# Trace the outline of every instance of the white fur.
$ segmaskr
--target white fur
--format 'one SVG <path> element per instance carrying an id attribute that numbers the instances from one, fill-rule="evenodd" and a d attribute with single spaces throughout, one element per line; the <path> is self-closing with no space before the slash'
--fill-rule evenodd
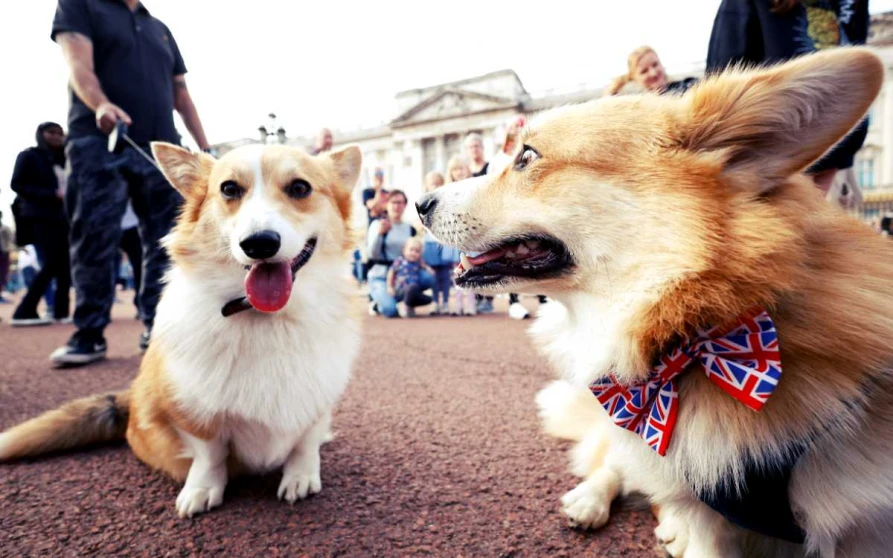
<path id="1" fill-rule="evenodd" d="M 183 270 L 174 269 L 161 301 L 152 340 L 162 348 L 169 375 L 182 404 L 200 420 L 210 420 L 220 413 L 230 413 L 267 428 L 274 433 L 301 433 L 332 408 L 346 386 L 359 345 L 359 329 L 348 317 L 347 280 L 342 262 L 320 262 L 316 255 L 298 272 L 290 300 L 284 309 L 272 316 L 249 310 L 224 319 L 219 312 L 224 303 L 241 294 L 245 271 L 235 268 L 228 277 L 218 276 L 212 281 L 192 281 Z M 236 452 L 255 455 L 259 469 L 282 465 L 291 447 L 287 443 L 259 442 L 259 433 L 246 424 L 234 429 Z M 259 446 L 243 453 L 239 440 Z"/>
<path id="2" fill-rule="evenodd" d="M 284 466 L 283 477 L 278 490 L 278 497 L 291 503 L 321 491 L 320 463 L 319 448 L 327 436 L 331 419 L 330 415 L 326 414 L 305 433 L 299 442 L 293 449 Z"/>
<path id="3" fill-rule="evenodd" d="M 344 264 L 342 220 L 335 207 L 325 204 L 298 219 L 290 219 L 276 211 L 260 173 L 261 150 L 242 150 L 242 156 L 254 161 L 258 180 L 234 217 L 227 219 L 215 216 L 221 233 L 229 235 L 227 246 L 234 261 L 223 265 L 218 257 L 192 257 L 188 266 L 176 266 L 169 271 L 153 329 L 153 348 L 160 352 L 177 404 L 199 423 L 223 420 L 213 440 L 203 441 L 181 432 L 186 454 L 194 459 L 177 504 L 179 514 L 190 516 L 220 504 L 226 480 L 219 477 L 219 462 L 231 452 L 251 473 L 262 473 L 284 467 L 279 496 L 291 502 L 321 490 L 319 447 L 328 437 L 332 410 L 346 387 L 360 346 L 359 325 L 352 316 L 349 270 Z M 279 254 L 270 260 L 290 260 L 297 256 L 309 237 L 316 236 L 319 244 L 311 258 L 296 274 L 290 299 L 284 308 L 272 314 L 249 310 L 224 318 L 220 310 L 228 301 L 243 296 L 246 272 L 240 264 L 251 263 L 237 244 L 250 233 L 268 229 L 278 232 L 283 242 Z"/>
<path id="4" fill-rule="evenodd" d="M 195 514 L 208 511 L 222 503 L 224 490 L 228 480 L 226 460 L 227 453 L 226 440 L 220 438 L 207 441 L 199 439 L 185 432 L 177 430 L 183 442 L 186 455 L 190 456 L 193 460 L 185 483 L 176 501 L 176 507 L 180 517 L 191 517 Z"/>
<path id="5" fill-rule="evenodd" d="M 608 521 L 611 502 L 618 496 L 635 492 L 647 495 L 650 501 L 660 505 L 659 525 L 654 533 L 665 551 L 674 558 L 728 557 L 733 558 L 740 556 L 740 532 L 721 516 L 695 498 L 690 489 L 666 459 L 661 458 L 633 433 L 617 427 L 587 388 L 572 385 L 562 380 L 551 384 L 537 394 L 536 401 L 546 431 L 555 436 L 578 441 L 571 454 L 571 471 L 584 480 L 561 498 L 562 510 L 572 525 L 596 529 Z"/>
<path id="6" fill-rule="evenodd" d="M 309 214 L 301 223 L 295 223 L 289 220 L 278 211 L 273 196 L 275 186 L 265 182 L 262 169 L 263 146 L 248 146 L 233 153 L 254 171 L 254 181 L 237 214 L 224 223 L 224 227 L 229 231 L 230 249 L 234 257 L 243 265 L 250 265 L 256 262 L 245 254 L 239 244 L 253 233 L 270 230 L 279 234 L 281 245 L 278 253 L 267 261 L 291 261 L 300 253 L 307 241 L 321 224 L 320 220 Z"/>
<path id="7" fill-rule="evenodd" d="M 0 460 L 6 459 L 9 452 L 9 448 L 8 447 L 11 441 L 11 434 L 8 432 L 2 432 L 0 435 Z"/>

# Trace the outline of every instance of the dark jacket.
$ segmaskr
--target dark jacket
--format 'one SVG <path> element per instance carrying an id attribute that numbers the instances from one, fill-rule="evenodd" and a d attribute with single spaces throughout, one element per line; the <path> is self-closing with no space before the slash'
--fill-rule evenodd
<path id="1" fill-rule="evenodd" d="M 38 128 L 36 134 L 37 146 L 22 151 L 17 157 L 11 181 L 11 188 L 17 195 L 15 206 L 16 218 L 47 220 L 65 220 L 63 201 L 56 195 L 59 187 L 54 165 L 65 166 L 64 152 L 60 149 L 54 150 L 47 146 L 43 138 L 43 132 L 46 127 L 59 125 L 52 123 L 43 123 Z"/>
<path id="2" fill-rule="evenodd" d="M 16 161 L 11 184 L 12 190 L 16 192 L 21 200 L 19 207 L 22 217 L 31 218 L 63 218 L 63 201 L 57 196 L 58 184 L 50 155 L 43 149 L 32 147 L 20 153 Z"/>
<path id="3" fill-rule="evenodd" d="M 706 66 L 708 72 L 719 71 L 732 64 L 743 63 L 750 65 L 779 62 L 822 49 L 838 46 L 864 44 L 867 38 L 869 21 L 868 4 L 867 0 L 812 0 L 808 2 L 798 2 L 794 8 L 782 15 L 772 10 L 773 0 L 723 0 L 716 15 L 710 40 Z"/>
<path id="4" fill-rule="evenodd" d="M 819 50 L 839 46 L 864 44 L 867 40 L 869 25 L 868 0 L 812 0 L 797 2 L 794 8 L 782 14 L 772 11 L 772 0 L 723 0 L 716 14 L 709 45 L 706 67 L 708 73 L 721 71 L 730 65 L 743 64 L 748 66 L 777 63 Z M 868 123 L 866 117 L 853 131 L 807 171 L 813 173 L 833 169 L 844 169 L 852 166 L 856 152 L 861 148 L 867 134 Z M 841 89 L 840 95 L 846 95 L 846 86 Z"/>

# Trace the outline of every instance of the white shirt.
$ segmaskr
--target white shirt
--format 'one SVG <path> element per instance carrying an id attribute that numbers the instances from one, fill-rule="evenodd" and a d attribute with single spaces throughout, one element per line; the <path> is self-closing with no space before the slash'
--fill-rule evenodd
<path id="1" fill-rule="evenodd" d="M 135 213 L 132 206 L 132 203 L 129 199 L 127 205 L 124 215 L 122 219 L 121 226 L 122 231 L 128 230 L 131 228 L 138 226 L 139 222 L 138 218 Z"/>

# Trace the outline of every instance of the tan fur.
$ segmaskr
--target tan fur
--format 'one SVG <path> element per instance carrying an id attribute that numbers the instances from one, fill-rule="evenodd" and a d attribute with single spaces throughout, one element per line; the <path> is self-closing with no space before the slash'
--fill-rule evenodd
<path id="1" fill-rule="evenodd" d="M 441 239 L 468 251 L 485 251 L 518 234 L 548 234 L 567 244 L 575 267 L 558 278 L 508 281 L 497 290 L 545 293 L 564 305 L 534 327 L 535 336 L 545 355 L 580 387 L 610 372 L 622 381 L 643 380 L 656 356 L 703 327 L 728 323 L 755 305 L 765 306 L 777 325 L 784 373 L 780 384 L 761 413 L 749 410 L 695 371 L 681 375 L 679 417 L 667 456 L 659 459 L 642 442 L 616 427 L 605 433 L 613 447 L 668 485 L 709 492 L 721 479 L 737 481 L 747 459 L 770 465 L 799 441 L 812 443 L 797 465 L 789 490 L 794 510 L 807 534 L 807 547 L 826 555 L 863 555 L 876 541 L 868 534 L 893 528 L 893 272 L 893 245 L 827 202 L 809 179 L 799 175 L 860 121 L 879 91 L 885 69 L 869 50 L 852 48 L 818 53 L 773 68 L 730 72 L 705 80 L 683 97 L 647 95 L 616 97 L 548 112 L 530 126 L 522 140 L 540 155 L 522 171 L 509 166 L 500 175 L 438 190 L 439 205 L 425 224 Z M 846 468 L 858 469 L 858 480 L 852 479 Z M 707 517 L 710 530 L 722 528 Z"/>
<path id="2" fill-rule="evenodd" d="M 143 358 L 140 371 L 131 388 L 132 394 L 131 417 L 127 430 L 127 440 L 136 455 L 149 466 L 164 472 L 178 481 L 185 480 L 192 459 L 183 458 L 184 448 L 177 428 L 203 440 L 211 439 L 219 427 L 219 420 L 208 423 L 194 421 L 187 411 L 176 403 L 175 396 L 166 378 L 164 361 L 158 350 L 150 346 Z"/>
<path id="3" fill-rule="evenodd" d="M 231 416 L 223 411 L 209 417 L 190 407 L 172 379 L 173 370 L 165 353 L 164 331 L 154 330 L 153 340 L 142 360 L 139 373 L 128 390 L 117 394 L 102 394 L 76 400 L 0 434 L 0 462 L 125 438 L 139 460 L 179 481 L 187 481 L 196 449 L 185 446 L 185 438 L 207 441 L 219 438 L 225 426 L 234 429 L 268 428 L 252 416 Z M 187 275 L 202 269 L 209 286 L 213 283 L 215 266 L 236 277 L 244 269 L 231 253 L 227 241 L 219 231 L 221 216 L 238 211 L 239 201 L 223 200 L 219 184 L 232 179 L 249 192 L 257 173 L 248 166 L 251 158 L 215 160 L 203 154 L 196 155 L 173 145 L 156 143 L 151 147 L 166 177 L 186 200 L 173 231 L 164 241 L 176 270 Z M 353 146 L 315 159 L 295 148 L 271 147 L 258 153 L 265 188 L 273 188 L 271 208 L 285 219 L 297 222 L 315 216 L 325 230 L 313 257 L 345 257 L 348 246 L 351 190 L 357 179 L 361 162 L 360 150 Z M 231 318 L 233 337 L 238 342 L 240 328 L 253 327 L 281 333 L 297 322 L 293 307 L 271 318 Z M 349 296 L 338 278 L 331 278 L 334 304 L 324 327 L 337 329 L 340 339 L 347 323 L 351 332 L 356 321 L 340 302 Z M 304 470 L 290 471 L 286 468 L 287 477 L 279 494 L 290 502 L 307 496 L 307 488 L 295 488 Z M 297 177 L 311 182 L 314 194 L 302 199 L 291 199 L 283 190 Z M 235 452 L 226 456 L 229 476 L 250 469 Z M 199 308 L 221 321 L 220 307 L 231 296 L 227 293 L 219 301 L 209 294 L 211 308 Z M 221 502 L 214 500 L 192 509 L 178 499 L 180 516 L 201 512 Z M 303 426 L 310 430 L 327 421 L 331 408 L 319 408 L 319 418 Z M 253 374 L 278 373 L 283 361 L 273 361 L 276 370 L 257 369 Z M 290 432 L 282 444 L 301 440 L 302 431 Z M 276 319 L 280 329 L 274 330 L 269 321 Z M 196 495 L 180 493 L 186 501 Z M 225 378 L 228 370 L 214 370 Z M 304 451 L 319 451 L 310 445 Z M 273 427 L 271 437 L 280 434 Z M 314 440 L 323 436 L 316 431 Z"/>
<path id="4" fill-rule="evenodd" d="M 0 435 L 0 461 L 34 457 L 48 453 L 62 451 L 96 443 L 109 442 L 122 439 L 128 423 L 130 391 L 99 394 L 75 400 L 14 427 Z"/>

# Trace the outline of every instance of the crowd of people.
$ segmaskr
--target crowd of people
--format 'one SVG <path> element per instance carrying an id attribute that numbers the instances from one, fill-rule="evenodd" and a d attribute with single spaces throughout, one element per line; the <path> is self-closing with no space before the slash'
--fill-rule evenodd
<path id="1" fill-rule="evenodd" d="M 137 0 L 58 0 L 50 37 L 59 44 L 70 72 L 70 105 L 67 134 L 60 124 L 48 121 L 37 126 L 35 145 L 19 153 L 10 186 L 17 196 L 14 204 L 15 236 L 0 216 L 0 303 L 8 292 L 25 283 L 27 290 L 15 310 L 11 324 L 21 327 L 73 320 L 76 330 L 67 343 L 52 353 L 51 360 L 60 365 L 79 365 L 102 359 L 107 351 L 103 335 L 120 283 L 134 287 L 137 317 L 145 326 L 138 345 L 143 350 L 148 346 L 167 256 L 159 241 L 170 229 L 182 199 L 151 162 L 124 142 L 109 149 L 107 136 L 120 122 L 128 126 L 128 137 L 146 152 L 151 140 L 181 144 L 172 116 L 176 110 L 200 150 L 212 151 L 185 81 L 186 66 L 171 31 Z M 463 255 L 412 224 L 406 215 L 407 195 L 399 188 L 385 187 L 385 173 L 378 167 L 361 196 L 368 223 L 364 243 L 356 250 L 352 264 L 357 280 L 368 287 L 369 313 L 389 317 L 411 317 L 423 306 L 427 315 L 473 315 L 494 312 L 493 298 L 455 289 L 452 271 Z M 864 0 L 767 0 L 763 1 L 721 0 L 707 52 L 707 74 L 735 65 L 772 63 L 824 48 L 865 42 L 868 32 L 868 2 Z M 445 169 L 429 172 L 424 178 L 423 191 L 501 171 L 515 153 L 525 116 L 518 115 L 509 122 L 494 154 L 485 153 L 483 137 L 473 132 L 464 138 L 462 153 L 450 158 Z M 694 77 L 671 82 L 656 52 L 645 45 L 629 54 L 626 72 L 606 88 L 609 96 L 642 90 L 664 95 L 681 94 L 698 82 Z M 851 178 L 854 157 L 867 134 L 867 120 L 807 172 L 823 191 L 851 204 L 858 187 Z M 323 128 L 308 152 L 316 156 L 333 148 L 333 133 Z M 509 294 L 508 315 L 516 320 L 530 316 L 518 293 Z M 73 285 L 75 296 L 73 315 L 69 295 Z M 49 312 L 37 311 L 42 298 Z M 122 43 L 140 48 L 115 48 Z M 532 293 L 544 305 L 546 297 Z"/>
<path id="2" fill-rule="evenodd" d="M 388 317 L 412 317 L 418 307 L 431 305 L 428 315 L 475 315 L 494 312 L 493 296 L 476 296 L 472 293 L 454 288 L 453 271 L 459 262 L 462 254 L 459 250 L 442 244 L 428 232 L 420 231 L 404 218 L 408 198 L 403 190 L 385 188 L 383 169 L 375 168 L 372 185 L 364 190 L 362 197 L 368 222 L 363 250 L 356 256 L 355 275 L 359 281 L 368 285 L 370 314 Z M 508 162 L 517 144 L 524 118 L 519 116 L 510 123 L 497 151 L 489 162 L 484 156 L 483 138 L 477 133 L 468 133 L 463 142 L 464 153 L 451 157 L 444 172 L 431 171 L 424 178 L 423 191 L 428 192 L 451 183 L 501 170 Z M 509 299 L 509 315 L 516 319 L 528 318 L 529 312 L 520 302 L 518 294 L 512 293 Z M 547 300 L 540 296 L 540 304 Z"/>

